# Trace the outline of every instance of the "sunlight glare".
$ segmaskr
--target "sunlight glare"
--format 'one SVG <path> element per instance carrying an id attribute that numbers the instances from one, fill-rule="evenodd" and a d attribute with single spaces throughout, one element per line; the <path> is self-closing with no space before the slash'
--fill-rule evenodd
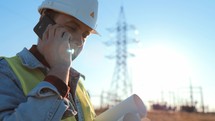
<path id="1" fill-rule="evenodd" d="M 132 66 L 133 75 L 132 76 L 134 83 L 134 91 L 143 92 L 145 91 L 143 90 L 150 90 L 151 93 L 157 93 L 163 90 L 163 89 L 168 90 L 173 90 L 182 86 L 190 84 L 189 83 L 190 69 L 189 65 L 185 56 L 168 47 L 157 45 L 155 46 L 149 47 L 144 49 L 134 50 L 135 56 L 136 54 L 135 58 L 130 61 L 130 65 Z"/>

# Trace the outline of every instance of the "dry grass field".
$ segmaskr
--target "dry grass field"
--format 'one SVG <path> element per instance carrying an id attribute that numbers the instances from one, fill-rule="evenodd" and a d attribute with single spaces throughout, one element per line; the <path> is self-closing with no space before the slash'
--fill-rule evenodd
<path id="1" fill-rule="evenodd" d="M 192 113 L 180 112 L 176 112 L 160 111 L 149 111 L 147 114 L 147 119 L 141 121 L 215 121 L 215 113 L 211 114 L 213 113 L 208 114 L 210 113 Z M 100 110 L 96 110 L 97 115 L 98 115 L 106 110 L 106 109 L 101 110 L 100 108 Z"/>
<path id="2" fill-rule="evenodd" d="M 148 111 L 147 118 L 151 120 L 148 121 L 215 121 L 215 114 L 211 114 L 195 113 L 177 112 L 173 112 L 161 111 L 150 111 L 149 113 Z"/>

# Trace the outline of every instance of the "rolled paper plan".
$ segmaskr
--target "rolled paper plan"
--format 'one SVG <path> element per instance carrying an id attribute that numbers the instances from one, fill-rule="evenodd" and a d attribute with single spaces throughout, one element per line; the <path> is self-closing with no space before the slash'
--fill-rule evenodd
<path id="1" fill-rule="evenodd" d="M 117 121 L 141 121 L 140 117 L 139 116 L 139 115 L 131 113 L 128 113 L 126 114 Z"/>
<path id="2" fill-rule="evenodd" d="M 136 114 L 141 118 L 145 117 L 147 113 L 146 107 L 139 96 L 135 94 L 132 95 L 123 101 L 109 109 L 104 112 L 96 117 L 95 120 L 96 121 L 117 121 L 128 113 Z"/>

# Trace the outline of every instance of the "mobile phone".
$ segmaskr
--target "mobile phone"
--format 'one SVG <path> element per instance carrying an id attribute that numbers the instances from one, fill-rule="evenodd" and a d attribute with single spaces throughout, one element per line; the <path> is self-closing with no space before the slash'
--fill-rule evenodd
<path id="1" fill-rule="evenodd" d="M 45 15 L 44 15 L 34 28 L 35 29 L 33 29 L 36 34 L 37 34 L 40 39 L 42 39 L 43 35 L 43 33 L 44 33 L 46 29 L 49 24 L 53 25 L 56 24 L 49 16 Z"/>

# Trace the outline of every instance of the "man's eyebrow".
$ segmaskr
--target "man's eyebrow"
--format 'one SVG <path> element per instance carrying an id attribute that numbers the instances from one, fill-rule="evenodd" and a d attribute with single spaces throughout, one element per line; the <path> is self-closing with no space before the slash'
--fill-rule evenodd
<path id="1" fill-rule="evenodd" d="M 73 23 L 77 26 L 79 26 L 77 27 L 81 29 L 81 25 L 76 21 L 78 20 L 71 19 L 65 22 L 67 24 L 69 23 Z M 94 30 L 93 29 L 89 29 L 91 28 L 88 29 L 84 32 L 88 32 L 90 33 Z"/>
<path id="2" fill-rule="evenodd" d="M 73 23 L 79 27 L 80 29 L 80 24 L 78 24 L 75 20 L 71 19 L 72 20 L 69 20 L 65 22 L 66 24 Z"/>

